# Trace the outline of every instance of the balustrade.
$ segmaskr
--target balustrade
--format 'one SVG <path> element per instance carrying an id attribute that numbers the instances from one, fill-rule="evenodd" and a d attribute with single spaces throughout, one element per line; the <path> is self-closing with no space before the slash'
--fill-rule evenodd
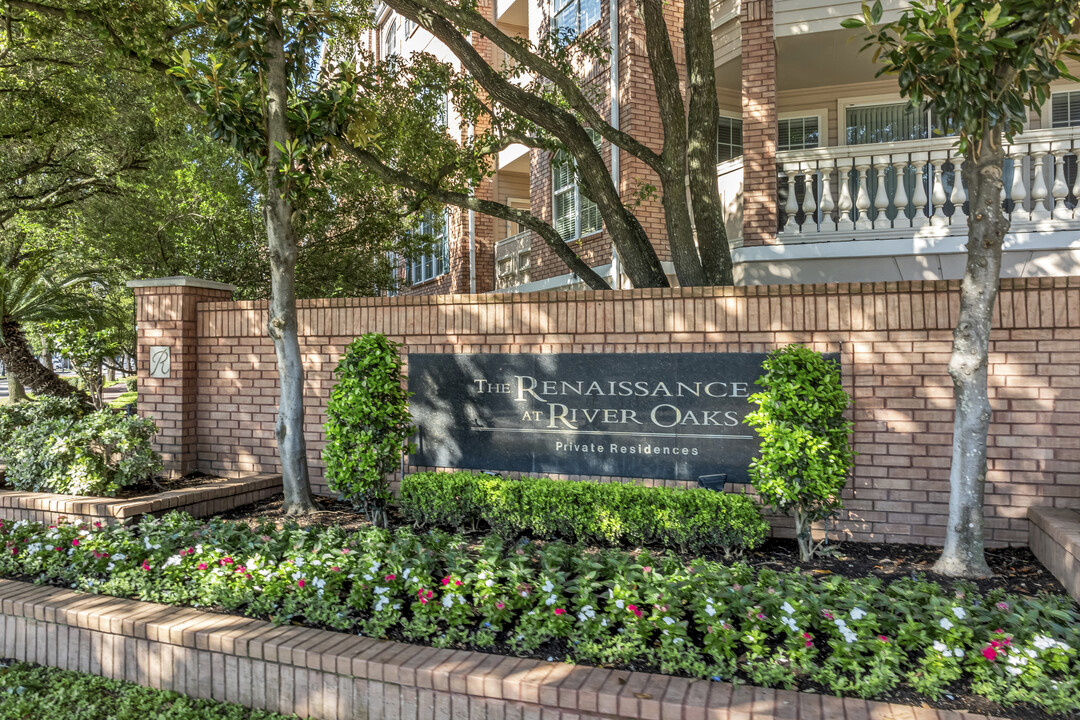
<path id="1" fill-rule="evenodd" d="M 963 159 L 956 148 L 954 138 L 778 152 L 779 181 L 781 193 L 778 239 L 787 240 L 818 234 L 873 234 L 880 231 L 928 232 L 938 234 L 966 234 L 971 202 L 962 171 Z M 1080 127 L 1060 130 L 1033 131 L 1017 137 L 1006 148 L 1002 203 L 1015 229 L 1053 230 L 1080 224 L 1080 176 L 1077 159 L 1080 154 Z"/>

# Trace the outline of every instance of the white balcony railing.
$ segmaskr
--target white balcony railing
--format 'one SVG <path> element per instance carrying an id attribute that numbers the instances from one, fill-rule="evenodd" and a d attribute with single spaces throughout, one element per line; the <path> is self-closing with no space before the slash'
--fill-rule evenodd
<path id="1" fill-rule="evenodd" d="M 780 226 L 777 238 L 784 242 L 818 242 L 823 240 L 906 235 L 965 235 L 970 212 L 967 189 L 960 170 L 963 161 L 955 146 L 955 137 L 930 140 L 778 152 Z M 1013 233 L 1080 229 L 1080 175 L 1077 171 L 1077 156 L 1080 152 L 1080 128 L 1033 131 L 1016 137 L 1006 148 L 1003 206 L 1011 219 Z"/>

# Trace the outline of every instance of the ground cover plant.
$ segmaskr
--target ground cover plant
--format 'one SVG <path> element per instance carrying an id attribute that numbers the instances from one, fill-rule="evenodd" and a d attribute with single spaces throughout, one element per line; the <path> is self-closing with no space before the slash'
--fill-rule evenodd
<path id="1" fill-rule="evenodd" d="M 118 413 L 110 409 L 88 412 L 77 399 L 45 396 L 32 402 L 0 407 L 0 462 L 6 465 L 4 483 L 13 489 L 79 495 L 112 496 L 123 488 L 143 481 L 161 472 L 161 459 L 151 446 L 151 439 L 157 431 L 153 421 Z"/>
<path id="2" fill-rule="evenodd" d="M 524 534 L 539 538 L 556 538 L 574 542 L 608 545 L 658 546 L 692 552 L 721 551 L 727 555 L 762 543 L 770 529 L 751 497 L 699 489 L 679 489 L 640 486 L 623 483 L 568 482 L 543 478 L 510 479 L 465 472 L 453 473 L 415 473 L 402 478 L 399 502 L 403 517 L 419 526 L 429 526 L 460 531 L 475 531 L 485 525 L 501 537 L 508 540 Z"/>
<path id="3" fill-rule="evenodd" d="M 838 694 L 874 697 L 907 688 L 931 698 L 964 689 L 1003 705 L 1027 703 L 1057 714 L 1080 710 L 1080 614 L 1068 598 L 1058 596 L 1018 597 L 999 592 L 981 594 L 963 583 L 949 588 L 911 576 L 886 584 L 877 579 L 820 578 L 801 572 L 782 573 L 667 554 L 590 551 L 560 542 L 507 544 L 492 535 L 470 546 L 460 536 L 369 527 L 352 533 L 333 527 L 315 529 L 258 527 L 217 519 L 204 523 L 176 513 L 132 527 L 49 526 L 24 522 L 0 526 L 0 574 L 143 600 L 219 608 L 248 615 L 447 647 L 465 647 L 725 680 L 742 680 L 769 687 L 815 687 Z"/>
<path id="4" fill-rule="evenodd" d="M 143 687 L 132 683 L 75 672 L 37 666 L 25 663 L 13 663 L 8 665 L 0 664 L 0 720 L 26 720 L 36 718 L 56 717 L 59 710 L 65 720 L 221 720 L 285 720 L 285 716 L 267 711 L 249 709 L 237 704 L 190 698 L 174 692 Z"/>

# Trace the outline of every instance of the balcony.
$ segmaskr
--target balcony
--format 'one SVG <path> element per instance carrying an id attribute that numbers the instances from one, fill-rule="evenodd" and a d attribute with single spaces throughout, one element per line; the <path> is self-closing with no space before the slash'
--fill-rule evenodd
<path id="1" fill-rule="evenodd" d="M 529 231 L 523 231 L 497 242 L 495 248 L 495 291 L 506 291 L 530 282 L 531 248 L 531 235 Z"/>
<path id="2" fill-rule="evenodd" d="M 970 211 L 967 188 L 959 171 L 961 161 L 951 137 L 930 140 L 778 152 L 780 228 L 776 239 L 782 243 L 796 243 L 900 237 L 924 238 L 966 234 Z M 1080 184 L 1077 168 L 1077 154 L 1080 150 L 1080 128 L 1033 131 L 1016 137 L 1006 148 L 1004 207 L 1011 220 L 1011 233 L 1045 233 L 1080 230 L 1080 212 L 1077 207 Z"/>

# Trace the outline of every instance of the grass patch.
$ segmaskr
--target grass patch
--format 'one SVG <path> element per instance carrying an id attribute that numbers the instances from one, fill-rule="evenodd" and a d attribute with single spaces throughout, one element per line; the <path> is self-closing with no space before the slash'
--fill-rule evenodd
<path id="1" fill-rule="evenodd" d="M 29 718 L 63 717 L 67 720 L 204 720 L 285 720 L 286 716 L 265 711 L 249 709 L 236 704 L 189 698 L 174 692 L 147 688 L 128 682 L 104 678 L 98 676 L 22 663 L 0 666 L 0 720 L 25 720 Z"/>

